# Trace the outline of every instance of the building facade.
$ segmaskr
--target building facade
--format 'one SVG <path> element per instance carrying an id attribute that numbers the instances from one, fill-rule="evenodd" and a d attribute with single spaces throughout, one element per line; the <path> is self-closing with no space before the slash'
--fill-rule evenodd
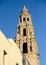
<path id="1" fill-rule="evenodd" d="M 28 12 L 28 10 L 24 5 L 24 7 L 19 18 L 19 24 L 17 29 L 17 33 L 15 41 L 17 46 L 18 46 L 22 53 L 25 59 L 29 61 L 28 62 L 31 64 L 29 65 L 40 65 L 39 58 L 40 60 L 40 57 L 38 51 L 38 46 L 34 33 L 34 28 L 32 23 L 31 16 Z"/>
<path id="2" fill-rule="evenodd" d="M 34 33 L 34 28 L 32 23 L 31 16 L 28 12 L 28 9 L 24 6 L 23 10 L 22 11 L 20 16 L 19 17 L 19 24 L 17 30 L 17 32 L 15 40 L 11 39 L 7 39 L 7 38 L 2 32 L 1 30 L 0 32 L 0 65 L 40 65 L 40 61 L 39 63 L 40 59 L 40 57 L 38 51 L 38 46 Z"/>
<path id="3" fill-rule="evenodd" d="M 0 32 L 0 65 L 23 65 L 23 64 L 22 62 L 23 58 L 22 54 L 20 50 L 15 43 L 13 39 L 7 39 L 6 37 L 2 32 L 1 30 Z"/>

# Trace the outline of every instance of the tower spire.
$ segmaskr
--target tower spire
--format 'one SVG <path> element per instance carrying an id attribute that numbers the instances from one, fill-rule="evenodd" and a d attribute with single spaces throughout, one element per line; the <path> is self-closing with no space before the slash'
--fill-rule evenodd
<path id="1" fill-rule="evenodd" d="M 24 7 L 25 8 L 26 8 L 25 4 Z"/>
<path id="2" fill-rule="evenodd" d="M 26 58 L 29 62 L 30 64 L 28 65 L 35 65 L 33 64 L 38 65 L 39 65 L 39 60 L 38 47 L 37 42 L 35 38 L 34 32 L 34 28 L 32 24 L 31 16 L 28 12 L 28 10 L 25 5 L 24 7 L 21 14 L 19 18 L 19 22 L 20 22 L 18 27 L 18 31 L 16 37 L 16 43 L 17 45 L 20 49 L 25 59 Z M 32 63 L 32 61 L 33 61 L 33 62 Z"/>
<path id="3" fill-rule="evenodd" d="M 23 12 L 27 12 L 28 10 L 24 4 L 24 7 L 22 11 Z"/>

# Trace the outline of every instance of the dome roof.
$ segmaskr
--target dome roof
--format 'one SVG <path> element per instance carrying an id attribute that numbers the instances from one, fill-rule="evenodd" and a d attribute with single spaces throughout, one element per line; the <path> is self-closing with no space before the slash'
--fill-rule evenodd
<path id="1" fill-rule="evenodd" d="M 23 12 L 28 12 L 28 10 L 25 5 L 22 11 Z"/>

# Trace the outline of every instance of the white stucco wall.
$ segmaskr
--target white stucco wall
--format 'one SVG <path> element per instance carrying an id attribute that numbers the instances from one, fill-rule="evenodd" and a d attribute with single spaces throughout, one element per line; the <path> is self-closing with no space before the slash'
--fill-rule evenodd
<path id="1" fill-rule="evenodd" d="M 0 30 L 0 65 L 16 65 L 17 62 L 19 65 L 22 65 L 22 55 L 19 49 L 16 45 L 14 41 L 11 39 L 8 40 Z M 4 56 L 3 52 L 4 54 L 4 50 L 8 53 Z"/>

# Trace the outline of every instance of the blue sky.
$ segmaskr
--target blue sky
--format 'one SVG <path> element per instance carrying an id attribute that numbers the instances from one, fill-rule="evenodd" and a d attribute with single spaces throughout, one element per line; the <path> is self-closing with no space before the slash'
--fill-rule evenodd
<path id="1" fill-rule="evenodd" d="M 46 65 L 46 0 L 0 0 L 0 30 L 2 30 L 4 34 L 5 34 L 7 38 L 15 38 L 17 31 L 16 33 L 17 29 L 17 26 L 19 22 L 19 16 L 21 13 L 22 8 L 23 10 L 24 5 L 28 8 L 30 15 L 31 13 L 32 18 L 32 22 L 34 27 L 35 35 L 37 41 L 39 46 L 40 60 L 40 65 Z"/>

